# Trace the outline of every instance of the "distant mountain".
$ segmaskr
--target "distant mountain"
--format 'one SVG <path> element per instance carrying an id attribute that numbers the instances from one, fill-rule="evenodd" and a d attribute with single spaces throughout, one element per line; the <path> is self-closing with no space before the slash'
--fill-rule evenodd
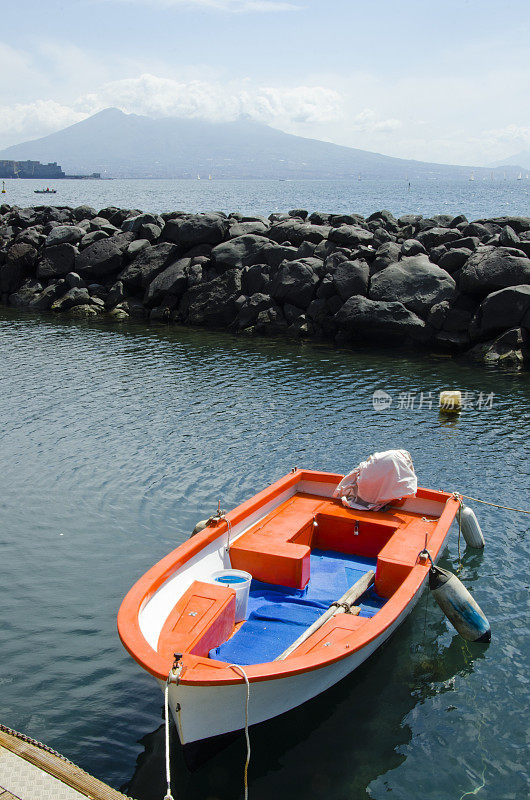
<path id="1" fill-rule="evenodd" d="M 183 178 L 200 176 L 207 179 L 210 174 L 215 178 L 328 179 L 382 178 L 411 180 L 418 177 L 469 177 L 472 171 L 477 175 L 482 169 L 436 164 L 395 158 L 371 152 L 292 135 L 248 119 L 242 119 L 232 122 L 211 122 L 193 119 L 171 118 L 154 119 L 109 108 L 62 130 L 39 139 L 12 146 L 0 152 L 0 159 L 57 161 L 67 173 L 85 173 L 100 172 L 104 177 Z"/>
<path id="2" fill-rule="evenodd" d="M 509 167 L 513 166 L 522 168 L 524 170 L 530 170 L 530 150 L 526 150 L 500 161 L 496 162 L 491 166 L 496 167 Z"/>

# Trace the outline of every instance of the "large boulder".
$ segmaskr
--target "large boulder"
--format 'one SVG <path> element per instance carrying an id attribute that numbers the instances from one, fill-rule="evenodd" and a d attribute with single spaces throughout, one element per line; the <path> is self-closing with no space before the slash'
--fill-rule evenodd
<path id="1" fill-rule="evenodd" d="M 242 272 L 242 278 L 243 288 L 246 294 L 250 296 L 254 294 L 266 294 L 269 292 L 270 280 L 270 268 L 265 264 L 258 264 L 244 268 Z"/>
<path id="2" fill-rule="evenodd" d="M 410 239 L 404 240 L 401 246 L 401 255 L 405 257 L 417 255 L 422 254 L 426 254 L 426 248 L 421 242 L 416 239 Z"/>
<path id="3" fill-rule="evenodd" d="M 233 321 L 238 311 L 236 300 L 241 294 L 241 271 L 236 269 L 231 269 L 213 280 L 193 287 L 187 291 L 182 299 L 180 309 L 183 315 L 191 325 L 200 325 L 216 327 L 225 327 Z"/>
<path id="4" fill-rule="evenodd" d="M 505 216 L 501 217 L 497 217 L 488 219 L 483 219 L 477 220 L 477 223 L 484 224 L 490 223 L 502 227 L 508 226 L 511 228 L 518 234 L 530 230 L 530 217 Z"/>
<path id="5" fill-rule="evenodd" d="M 142 249 L 130 264 L 129 263 L 118 276 L 128 290 L 141 289 L 146 289 L 156 276 L 172 263 L 177 260 L 180 250 L 176 245 L 166 242 L 155 245 L 151 245 Z"/>
<path id="6" fill-rule="evenodd" d="M 134 237 L 134 233 L 122 233 L 106 239 L 96 241 L 81 251 L 76 258 L 75 271 L 87 278 L 99 278 L 114 274 L 123 267 L 124 253 Z"/>
<path id="7" fill-rule="evenodd" d="M 277 308 L 276 305 L 269 295 L 260 292 L 256 292 L 245 298 L 239 309 L 235 324 L 236 328 L 240 329 L 244 329 L 255 324 L 258 317 L 261 312 L 270 310 L 272 308 Z"/>
<path id="8" fill-rule="evenodd" d="M 461 238 L 462 235 L 459 230 L 442 227 L 437 227 L 433 228 L 430 228 L 419 233 L 416 238 L 427 250 L 429 250 L 442 244 L 446 244 Z"/>
<path id="9" fill-rule="evenodd" d="M 312 262 L 317 259 L 305 259 L 297 261 L 284 262 L 274 276 L 271 286 L 271 295 L 278 301 L 291 303 L 303 309 L 307 308 L 312 299 L 318 281 L 318 277 L 313 268 Z"/>
<path id="10" fill-rule="evenodd" d="M 366 295 L 368 286 L 369 274 L 369 266 L 364 260 L 347 260 L 339 263 L 335 269 L 333 276 L 333 285 L 338 295 L 344 300 L 354 295 Z"/>
<path id="11" fill-rule="evenodd" d="M 265 237 L 252 234 L 247 234 L 235 238 L 214 247 L 211 253 L 212 258 L 217 266 L 222 269 L 231 269 L 236 268 L 240 269 L 245 266 L 249 266 L 253 264 L 263 262 L 263 258 L 260 258 L 260 254 L 264 247 L 270 247 L 270 240 Z"/>
<path id="12" fill-rule="evenodd" d="M 185 248 L 190 248 L 196 245 L 203 244 L 217 245 L 223 241 L 228 233 L 229 223 L 226 218 L 217 214 L 197 214 L 175 219 L 168 220 L 164 228 L 164 239 Z"/>
<path id="13" fill-rule="evenodd" d="M 318 225 L 314 225 L 294 219 L 286 219 L 271 226 L 266 235 L 272 240 L 279 243 L 285 242 L 289 242 L 294 246 L 298 247 L 305 241 L 311 242 L 317 244 L 327 238 L 331 230 L 330 226 Z"/>
<path id="14" fill-rule="evenodd" d="M 444 300 L 450 300 L 455 294 L 456 284 L 453 278 L 444 270 L 431 263 L 427 256 L 419 255 L 404 258 L 396 264 L 392 264 L 372 277 L 369 294 L 371 299 L 381 301 L 398 301 L 415 313 L 424 317 L 432 306 Z"/>
<path id="15" fill-rule="evenodd" d="M 337 245 L 353 248 L 359 245 L 368 245 L 372 243 L 374 236 L 372 232 L 358 226 L 350 225 L 342 225 L 337 228 L 331 229 L 328 236 L 329 241 Z"/>
<path id="16" fill-rule="evenodd" d="M 53 302 L 50 310 L 57 312 L 64 312 L 76 305 L 89 305 L 93 303 L 88 291 L 86 288 L 71 288 L 63 296 Z"/>
<path id="17" fill-rule="evenodd" d="M 387 242 L 378 247 L 376 252 L 369 271 L 373 274 L 387 268 L 390 264 L 395 263 L 399 260 L 401 253 L 401 245 L 394 242 Z"/>
<path id="18" fill-rule="evenodd" d="M 86 232 L 83 228 L 71 225 L 58 225 L 51 230 L 46 239 L 46 246 L 50 246 L 68 243 L 75 245 L 81 241 Z"/>
<path id="19" fill-rule="evenodd" d="M 507 248 L 491 246 L 480 247 L 468 258 L 459 275 L 459 283 L 462 290 L 469 293 L 483 296 L 495 290 L 526 283 L 530 283 L 530 259 L 520 256 L 515 256 Z"/>
<path id="20" fill-rule="evenodd" d="M 469 249 L 460 247 L 461 248 L 452 248 L 443 253 L 437 263 L 439 267 L 450 273 L 452 273 L 461 268 L 473 252 Z"/>
<path id="21" fill-rule="evenodd" d="M 0 267 L 0 293 L 13 293 L 20 287 L 25 277 L 28 277 L 33 271 L 38 255 L 37 251 L 31 244 L 21 243 L 18 242 L 10 246 L 6 254 L 6 263 Z"/>
<path id="22" fill-rule="evenodd" d="M 268 243 L 260 252 L 260 263 L 262 261 L 269 266 L 276 269 L 284 260 L 296 260 L 298 252 L 295 247 L 272 243 Z"/>
<path id="23" fill-rule="evenodd" d="M 192 260 L 188 258 L 182 258 L 168 266 L 153 279 L 146 290 L 144 297 L 144 304 L 150 307 L 157 306 L 167 294 L 176 297 L 180 297 L 184 292 L 187 286 L 187 270 Z"/>
<path id="24" fill-rule="evenodd" d="M 148 213 L 143 213 L 126 218 L 121 226 L 123 231 L 129 231 L 137 233 L 139 232 L 143 225 L 151 224 L 156 226 L 161 230 L 164 226 L 164 221 L 161 217 Z"/>
<path id="25" fill-rule="evenodd" d="M 466 359 L 480 362 L 490 365 L 509 368 L 511 370 L 520 370 L 527 366 L 530 360 L 530 338 L 526 329 L 518 328 L 511 328 L 503 333 L 495 340 L 479 344 L 464 354 Z"/>
<path id="26" fill-rule="evenodd" d="M 61 295 L 66 286 L 64 279 L 59 279 L 58 281 L 49 285 L 39 294 L 31 299 L 28 306 L 31 310 L 38 311 L 49 311 L 55 299 Z"/>
<path id="27" fill-rule="evenodd" d="M 424 341 L 429 337 L 425 322 L 399 302 L 391 302 L 377 301 L 358 296 L 353 296 L 348 299 L 335 315 L 335 320 L 340 330 L 361 339 L 383 339 L 390 342 L 394 340 L 400 341 L 404 338 L 410 338 L 415 340 Z"/>
<path id="28" fill-rule="evenodd" d="M 27 307 L 42 291 L 42 285 L 34 279 L 28 278 L 17 291 L 9 296 L 9 305 L 17 307 Z"/>
<path id="29" fill-rule="evenodd" d="M 97 216 L 97 212 L 94 208 L 87 205 L 82 205 L 72 209 L 72 215 L 75 220 L 80 221 L 85 220 L 89 220 Z"/>
<path id="30" fill-rule="evenodd" d="M 74 271 L 75 262 L 78 251 L 72 244 L 66 243 L 67 244 L 56 245 L 52 247 L 46 248 L 44 257 L 38 265 L 37 274 L 39 278 L 52 278 L 64 276 L 70 272 Z"/>
<path id="31" fill-rule="evenodd" d="M 530 285 L 518 285 L 496 291 L 487 296 L 479 308 L 478 315 L 481 336 L 486 336 L 516 326 L 530 328 Z"/>
<path id="32" fill-rule="evenodd" d="M 260 221 L 248 221 L 246 222 L 238 222 L 230 226 L 228 235 L 230 239 L 249 234 L 255 234 L 259 235 L 263 234 L 268 230 L 268 226 L 264 223 Z"/>

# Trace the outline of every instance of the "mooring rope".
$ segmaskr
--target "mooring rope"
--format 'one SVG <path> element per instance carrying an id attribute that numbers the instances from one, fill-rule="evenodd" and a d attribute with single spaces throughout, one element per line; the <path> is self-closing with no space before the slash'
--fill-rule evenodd
<path id="1" fill-rule="evenodd" d="M 174 800 L 174 799 L 171 793 L 171 782 L 170 759 L 170 738 L 169 734 L 170 730 L 169 721 L 169 677 L 165 684 L 164 699 L 165 733 L 165 750 L 166 772 L 167 790 L 163 800 Z"/>
<path id="2" fill-rule="evenodd" d="M 245 682 L 246 686 L 245 719 L 245 735 L 247 751 L 244 772 L 244 796 L 245 800 L 248 800 L 248 769 L 250 760 L 251 750 L 249 732 L 249 718 L 248 713 L 249 709 L 250 689 L 249 679 L 244 669 L 240 665 L 234 664 L 227 665 L 240 673 Z"/>
<path id="3" fill-rule="evenodd" d="M 503 505 L 497 504 L 479 499 L 474 497 L 469 496 L 456 492 L 455 494 L 462 498 L 463 498 L 484 504 L 490 506 L 501 509 L 525 514 L 530 515 L 530 510 L 525 510 L 518 508 L 508 507 Z"/>

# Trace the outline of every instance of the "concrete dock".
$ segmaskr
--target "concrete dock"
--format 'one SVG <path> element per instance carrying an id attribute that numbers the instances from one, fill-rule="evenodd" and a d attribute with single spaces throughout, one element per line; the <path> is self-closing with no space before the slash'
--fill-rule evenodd
<path id="1" fill-rule="evenodd" d="M 4 726 L 0 726 L 0 800 L 87 800 L 126 800 L 126 796 L 90 775 L 64 757 L 47 747 Z"/>

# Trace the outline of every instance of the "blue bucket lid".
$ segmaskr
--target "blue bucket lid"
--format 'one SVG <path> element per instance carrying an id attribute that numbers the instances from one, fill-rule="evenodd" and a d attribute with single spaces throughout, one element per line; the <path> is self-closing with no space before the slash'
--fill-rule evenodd
<path id="1" fill-rule="evenodd" d="M 248 579 L 242 576 L 235 574 L 227 574 L 225 575 L 217 576 L 214 581 L 224 584 L 234 584 L 245 583 Z"/>

